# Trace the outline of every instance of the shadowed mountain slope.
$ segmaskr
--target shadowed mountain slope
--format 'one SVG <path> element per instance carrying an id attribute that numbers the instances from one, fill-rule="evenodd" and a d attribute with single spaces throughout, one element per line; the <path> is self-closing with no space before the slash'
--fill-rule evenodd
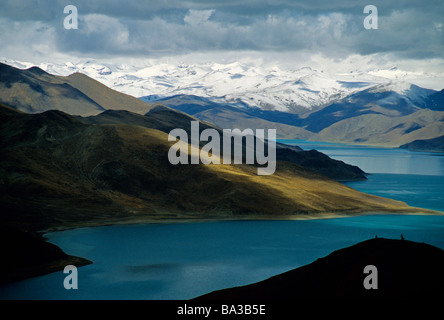
<path id="1" fill-rule="evenodd" d="M 290 216 L 297 214 L 311 214 L 319 217 L 333 212 L 350 214 L 368 211 L 379 212 L 432 212 L 424 209 L 412 208 L 401 202 L 362 193 L 288 162 L 278 162 L 275 174 L 267 176 L 258 176 L 254 165 L 171 165 L 168 160 L 168 149 L 175 143 L 168 141 L 167 134 L 158 130 L 131 125 L 88 125 L 60 111 L 48 111 L 41 114 L 25 114 L 3 106 L 0 110 L 0 148 L 2 155 L 0 162 L 0 201 L 3 207 L 1 218 L 4 224 L 27 230 L 40 230 L 49 228 L 70 227 L 101 224 L 172 219 L 212 219 L 259 216 L 268 217 Z"/>
<path id="2" fill-rule="evenodd" d="M 437 138 L 425 140 L 416 140 L 407 144 L 403 145 L 400 146 L 400 148 L 406 149 L 414 151 L 437 152 L 444 152 L 444 135 L 442 136 Z"/>
<path id="3" fill-rule="evenodd" d="M 171 109 L 160 105 L 157 105 L 144 116 L 121 110 L 115 111 L 108 110 L 96 116 L 84 117 L 77 117 L 80 121 L 90 124 L 123 124 L 136 125 L 160 130 L 167 133 L 176 128 L 180 128 L 185 130 L 190 137 L 191 133 L 190 126 L 192 121 L 199 120 L 194 117 L 182 112 Z M 331 158 L 315 150 L 305 151 L 296 146 L 291 146 L 280 143 L 276 143 L 277 148 L 276 153 L 277 160 L 287 161 L 301 166 L 314 172 L 325 175 L 330 178 L 343 181 L 350 180 L 362 180 L 366 179 L 365 173 L 359 168 Z M 201 132 L 205 129 L 211 128 L 215 129 L 222 135 L 222 130 L 210 123 L 200 120 L 199 130 Z M 204 141 L 201 146 L 207 144 Z"/>
<path id="4" fill-rule="evenodd" d="M 434 93 L 427 98 L 425 102 L 426 107 L 432 110 L 439 111 L 444 111 L 444 89 L 435 93 Z"/>
<path id="5" fill-rule="evenodd" d="M 400 83 L 396 84 L 390 83 L 375 86 L 353 94 L 343 99 L 333 103 L 309 115 L 304 122 L 307 130 L 314 132 L 318 132 L 342 120 L 359 116 L 373 114 L 385 115 L 391 117 L 396 117 L 405 116 L 411 114 L 427 107 L 426 100 L 435 91 L 404 83 Z"/>
<path id="6" fill-rule="evenodd" d="M 318 108 L 303 116 L 284 112 L 263 110 L 243 105 L 219 103 L 210 99 L 195 96 L 179 95 L 157 100 L 172 108 L 186 112 L 197 118 L 208 121 L 225 128 L 276 128 L 281 138 L 300 139 L 347 143 L 355 143 L 393 147 L 398 147 L 403 144 L 420 139 L 429 139 L 441 136 L 444 132 L 443 111 L 443 91 L 437 92 L 404 83 L 396 84 L 391 83 L 376 86 L 360 91 L 328 105 Z"/>
<path id="7" fill-rule="evenodd" d="M 81 258 L 68 255 L 56 246 L 45 241 L 41 235 L 33 233 L 21 231 L 0 225 L 0 240 L 2 251 L 2 263 L 0 266 L 0 286 L 6 283 L 17 281 L 27 278 L 61 270 L 68 265 L 74 265 L 78 267 L 91 263 L 91 261 Z"/>
<path id="8" fill-rule="evenodd" d="M 155 105 L 149 112 L 144 115 L 137 114 L 126 110 L 108 110 L 96 116 L 82 117 L 76 117 L 82 122 L 88 124 L 124 124 L 141 126 L 147 128 L 156 129 L 168 133 L 172 130 L 178 128 L 183 128 L 190 136 L 191 132 L 191 121 L 199 121 L 199 120 L 185 113 L 159 105 Z M 200 132 L 206 129 L 212 128 L 220 131 L 222 130 L 209 123 L 200 120 L 199 126 Z"/>
<path id="9" fill-rule="evenodd" d="M 238 128 L 242 130 L 246 128 L 276 129 L 277 134 L 277 138 L 300 139 L 307 139 L 314 136 L 313 133 L 297 126 L 301 122 L 298 116 L 283 112 L 267 111 L 262 110 L 245 106 L 241 108 L 228 104 L 214 102 L 210 99 L 192 95 L 179 95 L 156 100 L 157 102 L 176 110 L 181 111 L 201 120 L 210 122 L 221 128 Z"/>

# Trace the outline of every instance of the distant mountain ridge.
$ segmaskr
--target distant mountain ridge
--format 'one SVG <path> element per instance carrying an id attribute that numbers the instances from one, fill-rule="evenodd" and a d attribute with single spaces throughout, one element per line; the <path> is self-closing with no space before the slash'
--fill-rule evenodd
<path id="1" fill-rule="evenodd" d="M 444 135 L 444 123 L 443 119 L 444 105 L 443 91 L 436 91 L 419 87 L 404 81 L 392 81 L 381 83 L 375 80 L 362 82 L 335 80 L 350 91 L 330 97 L 328 103 L 322 104 L 315 103 L 309 108 L 292 109 L 292 114 L 285 108 L 265 107 L 247 99 L 229 99 L 225 97 L 205 97 L 181 94 L 165 97 L 158 93 L 138 99 L 127 95 L 122 95 L 83 74 L 75 73 L 65 77 L 51 75 L 35 67 L 23 71 L 3 64 L 0 80 L 1 101 L 26 112 L 41 112 L 49 108 L 65 111 L 71 114 L 86 116 L 96 115 L 106 110 L 124 109 L 143 115 L 157 103 L 185 112 L 200 120 L 212 123 L 221 128 L 277 129 L 277 138 L 352 143 L 396 147 L 417 140 L 431 139 Z M 205 75 L 212 74 L 211 78 L 218 83 L 217 76 L 222 76 L 221 81 L 232 86 L 231 82 L 244 77 L 236 76 L 230 80 L 223 78 L 239 68 L 235 75 L 240 75 L 242 70 L 255 79 L 258 74 L 243 66 L 235 65 L 223 66 L 198 71 Z M 320 80 L 313 75 L 318 71 L 307 68 L 291 74 L 300 80 L 294 80 L 296 86 L 304 85 L 323 86 L 331 80 Z M 172 69 L 165 70 L 165 74 L 178 76 L 186 74 L 191 70 L 189 66 L 184 66 L 178 74 Z M 96 70 L 103 77 L 111 76 L 116 71 L 100 68 Z M 146 70 L 140 70 L 139 77 L 148 74 Z M 156 79 L 158 71 L 150 69 Z M 137 83 L 141 78 L 131 78 Z M 270 75 L 274 82 L 277 75 Z M 319 91 L 317 95 L 325 95 Z M 62 95 L 69 99 L 61 99 Z M 61 106 L 61 101 L 67 104 Z"/>
<path id="2" fill-rule="evenodd" d="M 440 153 L 444 152 L 444 135 L 433 139 L 421 140 L 416 140 L 406 144 L 400 146 L 400 148 L 406 149 L 414 151 L 436 152 L 440 152 Z"/>
<path id="3" fill-rule="evenodd" d="M 109 109 L 121 109 L 123 105 L 125 109 L 139 113 L 145 113 L 152 108 L 150 105 L 134 97 L 117 92 L 96 81 L 82 74 L 75 73 L 66 77 L 52 75 L 44 71 L 37 67 L 33 67 L 25 70 L 15 68 L 5 64 L 0 63 L 0 102 L 14 107 L 21 111 L 32 113 L 42 112 L 52 109 L 63 111 L 70 114 L 77 115 L 91 115 L 98 114 Z"/>
<path id="4" fill-rule="evenodd" d="M 39 110 L 46 111 L 42 116 L 55 115 L 54 110 L 63 110 L 72 115 L 82 115 L 75 118 L 81 122 L 88 124 L 114 124 L 137 125 L 152 129 L 157 129 L 167 133 L 176 128 L 181 128 L 190 134 L 191 121 L 197 120 L 197 118 L 168 107 L 161 103 L 146 103 L 141 100 L 113 90 L 83 74 L 76 73 L 66 77 L 55 76 L 47 73 L 36 67 L 22 70 L 5 65 L 0 65 L 2 72 L 0 78 L 0 90 L 3 100 L 8 101 L 8 106 L 31 113 L 35 113 Z M 337 180 L 353 180 L 366 179 L 364 172 L 358 168 L 330 158 L 318 152 L 298 152 L 302 149 L 297 147 L 278 144 L 277 159 L 281 158 Z M 303 129 L 262 121 L 262 129 L 272 129 L 302 132 Z M 215 127 L 211 121 L 212 117 L 201 119 L 200 129 L 215 128 L 220 131 L 233 123 L 217 123 Z M 197 99 L 202 106 L 220 106 L 202 98 L 192 97 L 193 102 Z M 245 123 L 240 122 L 238 128 L 244 129 Z M 17 87 L 21 88 L 20 93 L 10 88 Z M 228 110 L 235 111 L 239 109 L 227 106 Z M 259 124 L 255 122 L 246 124 L 251 124 L 253 128 Z M 38 109 L 34 107 L 36 104 L 41 105 Z M 179 104 L 183 97 L 179 97 Z M 65 90 L 60 90 L 61 85 Z M 5 84 L 3 89 L 1 83 Z"/>
<path id="5" fill-rule="evenodd" d="M 220 127 L 229 128 L 273 128 L 277 129 L 278 138 L 365 144 L 395 147 L 420 139 L 430 139 L 444 135 L 444 110 L 444 105 L 440 105 L 441 92 L 433 93 L 429 90 L 409 85 L 408 87 L 413 93 L 405 95 L 398 88 L 388 85 L 362 91 L 304 116 L 278 111 L 269 111 L 247 106 L 235 106 L 225 103 L 220 103 L 207 98 L 192 96 L 177 95 L 169 98 L 153 99 L 147 98 L 154 103 L 159 102 L 172 108 L 183 111 L 197 118 L 214 123 Z M 427 107 L 432 100 L 434 104 L 433 110 Z"/>
<path id="6" fill-rule="evenodd" d="M 356 70 L 331 73 L 324 70 L 318 70 L 309 66 L 281 67 L 277 64 L 261 63 L 257 61 L 224 63 L 206 62 L 195 64 L 187 64 L 169 61 L 148 61 L 140 65 L 109 63 L 92 60 L 83 60 L 77 62 L 55 63 L 40 63 L 39 67 L 50 73 L 66 76 L 75 73 L 82 73 L 116 90 L 138 97 L 154 95 L 159 98 L 177 95 L 192 95 L 215 99 L 219 102 L 255 107 L 265 110 L 300 114 L 313 111 L 343 99 L 352 94 L 374 87 L 391 85 L 395 89 L 404 83 L 414 83 L 419 86 L 441 90 L 439 84 L 444 82 L 444 77 L 425 73 L 410 73 L 397 68 L 369 70 L 365 72 Z M 21 68 L 32 67 L 32 63 L 9 60 L 2 60 L 9 64 Z"/>
<path id="7" fill-rule="evenodd" d="M 337 122 L 346 119 L 368 114 L 379 114 L 394 117 L 404 116 L 428 107 L 426 101 L 435 91 L 418 87 L 407 83 L 401 83 L 401 90 L 399 90 L 400 83 L 394 84 L 390 83 L 386 85 L 380 85 L 352 94 L 346 98 L 333 103 L 320 110 L 309 115 L 303 122 L 306 126 L 307 130 L 317 133 Z M 441 110 L 444 110 L 444 106 L 442 106 Z"/>

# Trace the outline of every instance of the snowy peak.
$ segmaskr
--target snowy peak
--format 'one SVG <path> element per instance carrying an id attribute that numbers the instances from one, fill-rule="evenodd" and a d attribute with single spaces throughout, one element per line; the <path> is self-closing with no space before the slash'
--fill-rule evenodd
<path id="1" fill-rule="evenodd" d="M 418 105 L 422 106 L 428 98 L 431 95 L 437 91 L 429 89 L 422 88 L 418 86 L 405 81 L 390 81 L 390 82 L 374 86 L 367 91 L 373 93 L 393 93 L 400 97 L 404 98 L 414 105 Z"/>
<path id="2" fill-rule="evenodd" d="M 412 75 L 394 66 L 385 70 L 375 70 L 368 72 L 360 72 L 356 71 L 334 74 L 308 67 L 285 69 L 277 65 L 258 63 L 245 63 L 237 61 L 230 63 L 208 63 L 194 64 L 153 61 L 145 61 L 143 65 L 100 63 L 94 60 L 85 60 L 76 62 L 68 62 L 60 64 L 50 63 L 43 63 L 38 66 L 49 73 L 64 76 L 77 72 L 83 73 L 113 89 L 137 97 L 151 96 L 166 97 L 183 94 L 199 96 L 240 106 L 258 107 L 264 110 L 272 110 L 295 113 L 302 113 L 308 110 L 317 109 L 358 93 L 368 90 L 373 93 L 391 92 L 405 96 L 415 104 L 423 100 L 435 91 L 421 88 L 411 83 Z M 6 63 L 21 68 L 30 68 L 33 64 L 8 60 Z"/>
<path id="3" fill-rule="evenodd" d="M 386 92 L 390 91 L 395 92 L 400 94 L 404 94 L 408 92 L 411 88 L 413 84 L 403 81 L 391 81 L 386 83 L 380 84 L 374 87 L 369 91 L 372 92 Z"/>

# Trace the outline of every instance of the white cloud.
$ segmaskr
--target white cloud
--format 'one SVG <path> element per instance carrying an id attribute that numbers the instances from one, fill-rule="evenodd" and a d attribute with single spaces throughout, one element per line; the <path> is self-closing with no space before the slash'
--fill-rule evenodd
<path id="1" fill-rule="evenodd" d="M 193 26 L 197 26 L 207 21 L 208 21 L 215 11 L 216 10 L 198 10 L 190 9 L 187 14 L 184 18 L 184 22 L 189 24 Z"/>
<path id="2" fill-rule="evenodd" d="M 39 0 L 39 8 L 29 7 L 25 10 L 26 0 L 8 1 L 0 3 L 0 56 L 20 55 L 51 56 L 57 55 L 86 56 L 123 56 L 127 57 L 208 53 L 213 52 L 219 53 L 255 51 L 260 55 L 276 52 L 302 52 L 313 55 L 319 53 L 332 58 L 345 58 L 352 55 L 392 54 L 393 58 L 428 59 L 441 56 L 444 51 L 444 41 L 442 36 L 444 4 L 429 0 L 424 0 L 419 4 L 412 0 L 405 0 L 401 8 L 396 1 L 385 0 L 377 3 L 379 15 L 379 30 L 365 30 L 362 23 L 366 15 L 362 13 L 364 5 L 352 0 L 336 2 L 325 0 L 312 0 L 308 2 L 255 0 L 239 1 L 229 0 L 208 2 L 199 0 L 146 1 L 130 0 L 123 2 L 112 2 L 104 0 L 95 0 L 78 4 L 79 30 L 64 30 L 63 25 L 65 0 Z"/>
<path id="3" fill-rule="evenodd" d="M 128 45 L 129 35 L 129 31 L 127 27 L 121 22 L 117 19 L 103 15 L 95 14 L 91 14 L 84 16 L 81 22 L 85 23 L 85 27 L 79 30 L 81 35 L 88 36 L 94 36 L 94 38 L 98 37 L 98 36 L 106 38 L 110 41 L 112 45 L 117 47 L 124 46 Z"/>
<path id="4" fill-rule="evenodd" d="M 48 23 L 39 21 L 12 21 L 7 18 L 0 18 L 0 55 L 18 59 L 27 60 L 31 58 L 37 58 L 48 57 L 48 54 L 53 53 L 57 51 L 55 41 L 56 28 Z"/>

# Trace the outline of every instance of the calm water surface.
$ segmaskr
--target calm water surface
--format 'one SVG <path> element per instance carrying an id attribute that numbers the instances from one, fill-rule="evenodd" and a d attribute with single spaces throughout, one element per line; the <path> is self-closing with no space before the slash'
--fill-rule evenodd
<path id="1" fill-rule="evenodd" d="M 93 261 L 92 265 L 79 268 L 79 290 L 66 290 L 62 287 L 65 275 L 61 271 L 0 288 L 0 299 L 188 299 L 218 289 L 252 283 L 311 262 L 336 250 L 376 236 L 399 239 L 401 234 L 407 239 L 431 244 L 444 249 L 444 216 L 371 215 L 358 217 L 301 221 L 235 221 L 223 222 L 163 224 L 85 228 L 47 234 L 48 239 L 70 254 L 84 257 Z M 405 150 L 369 148 L 298 141 L 290 141 L 306 149 L 315 148 L 334 158 L 359 166 L 369 174 L 369 181 L 346 183 L 352 187 L 362 191 L 403 201 L 411 205 L 444 211 L 444 158 L 442 154 L 416 153 Z"/>
<path id="2" fill-rule="evenodd" d="M 321 142 L 316 142 L 301 140 L 276 140 L 291 145 L 297 145 L 306 150 L 315 149 L 324 153 L 334 159 L 341 160 L 349 164 L 356 165 L 368 173 L 378 173 L 420 175 L 444 176 L 444 153 L 415 152 L 403 149 L 369 147 Z"/>
<path id="3" fill-rule="evenodd" d="M 435 153 L 417 152 L 401 149 L 375 148 L 368 147 L 299 140 L 277 140 L 292 145 L 298 145 L 305 150 L 316 149 L 328 155 L 334 159 L 358 166 L 368 174 L 368 181 L 350 182 L 344 184 L 360 191 L 397 200 L 403 201 L 412 206 L 444 211 L 444 153 Z"/>

